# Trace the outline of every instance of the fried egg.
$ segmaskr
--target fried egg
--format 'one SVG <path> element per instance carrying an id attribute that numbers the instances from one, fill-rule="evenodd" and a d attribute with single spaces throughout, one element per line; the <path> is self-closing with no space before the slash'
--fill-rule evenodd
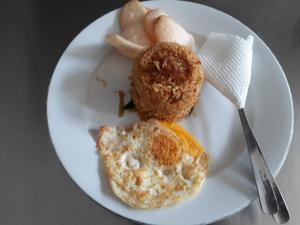
<path id="1" fill-rule="evenodd" d="M 174 123 L 157 121 L 152 119 L 147 121 L 140 121 L 130 126 L 117 127 L 111 126 L 103 126 L 99 128 L 99 136 L 97 141 L 97 145 L 107 173 L 111 187 L 115 195 L 125 203 L 134 208 L 145 209 L 149 209 L 165 207 L 170 207 L 192 196 L 198 192 L 201 184 L 206 176 L 208 165 L 208 156 L 201 145 L 186 131 L 180 126 Z"/>

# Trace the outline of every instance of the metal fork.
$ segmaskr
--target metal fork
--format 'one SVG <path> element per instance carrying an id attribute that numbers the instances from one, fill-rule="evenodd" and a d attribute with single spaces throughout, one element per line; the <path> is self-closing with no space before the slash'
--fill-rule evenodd
<path id="1" fill-rule="evenodd" d="M 238 110 L 242 125 L 247 145 L 251 163 L 256 183 L 256 185 L 260 203 L 262 210 L 265 214 L 272 215 L 275 222 L 280 224 L 285 223 L 289 220 L 289 212 L 275 179 L 271 173 L 266 161 L 257 142 L 252 130 L 247 119 L 245 112 L 243 108 Z"/>

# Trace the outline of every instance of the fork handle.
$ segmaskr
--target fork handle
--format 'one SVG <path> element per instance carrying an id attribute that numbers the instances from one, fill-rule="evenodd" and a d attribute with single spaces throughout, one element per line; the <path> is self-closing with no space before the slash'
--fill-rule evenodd
<path id="1" fill-rule="evenodd" d="M 272 215 L 276 223 L 286 223 L 289 219 L 289 213 L 286 205 L 279 188 L 272 174 L 271 173 L 267 163 L 256 140 L 252 130 L 248 122 L 245 112 L 243 108 L 238 110 L 242 125 L 247 145 L 251 163 L 256 183 L 257 190 L 262 211 L 266 214 Z"/>

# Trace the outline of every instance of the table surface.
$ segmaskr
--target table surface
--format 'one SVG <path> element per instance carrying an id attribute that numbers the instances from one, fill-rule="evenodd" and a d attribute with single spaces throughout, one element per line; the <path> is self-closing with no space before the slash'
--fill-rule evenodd
<path id="1" fill-rule="evenodd" d="M 106 210 L 92 200 L 82 191 L 75 184 L 67 174 L 57 157 L 50 140 L 47 126 L 46 111 L 46 101 L 48 86 L 55 66 L 60 56 L 70 41 L 85 27 L 93 21 L 106 13 L 123 5 L 125 1 L 116 0 L 110 1 L 91 0 L 83 1 L 77 0 L 69 1 L 63 0 L 59 1 L 19 0 L 13 1 L 3 0 L 0 6 L 0 25 L 1 29 L 0 42 L 0 97 L 2 106 L 0 112 L 0 176 L 1 180 L 0 189 L 0 224 L 11 225 L 70 224 L 74 225 L 91 224 L 115 224 L 124 225 L 133 223 Z M 214 7 L 236 18 L 248 26 L 261 37 L 274 53 L 284 70 L 290 85 L 293 96 L 295 116 L 294 136 L 288 157 L 278 177 L 278 181 L 290 210 L 291 218 L 289 224 L 299 224 L 300 218 L 300 182 L 298 172 L 300 168 L 299 158 L 300 132 L 300 77 L 299 73 L 300 55 L 300 1 L 292 0 L 255 0 L 251 1 L 245 0 L 209 0 L 196 2 Z M 262 214 L 257 199 L 250 206 L 239 213 L 215 224 L 220 225 L 230 224 L 259 225 L 274 224 L 272 218 Z"/>

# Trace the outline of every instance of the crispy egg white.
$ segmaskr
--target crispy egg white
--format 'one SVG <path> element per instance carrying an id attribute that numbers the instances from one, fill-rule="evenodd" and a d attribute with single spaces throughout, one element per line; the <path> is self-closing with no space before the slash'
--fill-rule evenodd
<path id="1" fill-rule="evenodd" d="M 169 207 L 188 198 L 198 192 L 201 184 L 206 176 L 208 164 L 208 157 L 201 145 L 197 143 L 195 139 L 182 128 L 178 125 L 173 123 L 160 122 L 154 119 L 147 121 L 139 121 L 131 126 L 118 128 L 110 126 L 104 126 L 100 127 L 97 145 L 104 163 L 105 167 L 112 189 L 116 196 L 131 207 L 145 209 L 165 207 Z"/>

